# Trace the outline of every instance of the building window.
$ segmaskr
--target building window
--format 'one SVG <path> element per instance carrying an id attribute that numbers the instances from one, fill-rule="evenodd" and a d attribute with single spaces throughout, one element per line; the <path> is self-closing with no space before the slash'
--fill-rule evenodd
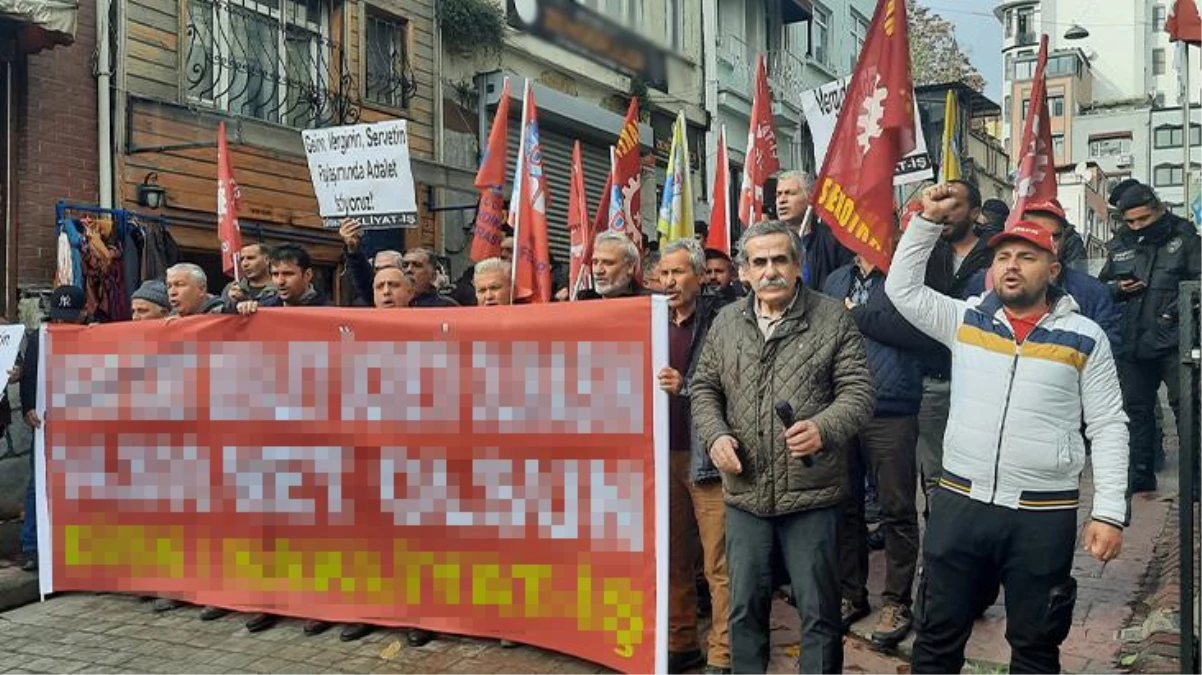
<path id="1" fill-rule="evenodd" d="M 1009 119 L 1011 112 L 1011 105 L 1012 99 L 1010 95 L 1005 95 L 1003 102 L 1003 117 Z"/>
<path id="2" fill-rule="evenodd" d="M 1017 10 L 1016 36 L 1019 45 L 1023 45 L 1036 44 L 1038 40 L 1035 34 L 1035 23 L 1034 10 L 1030 7 Z"/>
<path id="3" fill-rule="evenodd" d="M 853 9 L 851 12 L 850 31 L 852 42 L 855 48 L 850 55 L 850 72 L 854 70 L 857 60 L 865 42 L 869 27 L 869 21 L 864 17 Z"/>
<path id="4" fill-rule="evenodd" d="M 589 7 L 594 10 L 613 19 L 619 23 L 628 27 L 635 26 L 640 18 L 638 10 L 638 0 L 578 0 L 579 3 Z"/>
<path id="5" fill-rule="evenodd" d="M 1062 95 L 1048 97 L 1049 114 L 1053 117 L 1064 117 L 1064 107 L 1065 97 Z"/>
<path id="6" fill-rule="evenodd" d="M 1181 186 L 1184 182 L 1184 172 L 1182 165 L 1163 164 L 1155 167 L 1154 174 L 1154 185 L 1158 187 L 1175 186 Z"/>
<path id="7" fill-rule="evenodd" d="M 1005 10 L 1003 22 L 1005 30 L 1005 38 L 1011 38 L 1014 33 L 1014 10 Z"/>
<path id="8" fill-rule="evenodd" d="M 365 94 L 368 101 L 375 104 L 396 109 L 407 109 L 413 86 L 413 78 L 409 71 L 406 44 L 408 21 L 369 10 L 366 18 L 365 61 Z"/>
<path id="9" fill-rule="evenodd" d="M 1154 33 L 1162 31 L 1167 19 L 1166 5 L 1156 5 L 1153 9 L 1153 18 L 1151 27 Z"/>
<path id="10" fill-rule="evenodd" d="M 1033 78 L 1036 65 L 1036 60 L 1021 60 L 1014 63 L 1014 81 L 1025 81 Z"/>
<path id="11" fill-rule="evenodd" d="M 1052 134 L 1053 156 L 1056 157 L 1064 157 L 1064 134 Z"/>
<path id="12" fill-rule="evenodd" d="M 1095 158 L 1116 156 L 1130 154 L 1131 152 L 1132 140 L 1130 136 L 1118 137 L 1098 139 L 1090 139 L 1088 143 L 1088 148 L 1089 156 Z"/>
<path id="13" fill-rule="evenodd" d="M 1021 113 L 1021 119 L 1024 120 L 1027 118 L 1029 112 L 1030 100 L 1029 98 L 1025 98 L 1022 100 Z"/>
<path id="14" fill-rule="evenodd" d="M 1182 147 L 1183 141 L 1182 126 L 1175 126 L 1168 125 L 1155 128 L 1154 135 L 1154 148 L 1173 148 Z"/>
<path id="15" fill-rule="evenodd" d="M 1164 75 L 1166 72 L 1166 56 L 1165 49 L 1161 48 L 1155 48 L 1152 53 L 1152 63 L 1153 75 Z"/>
<path id="16" fill-rule="evenodd" d="M 683 51 L 683 39 L 684 23 L 682 9 L 682 4 L 683 0 L 667 0 L 666 6 L 667 16 L 667 20 L 668 44 L 673 50 L 679 52 Z"/>
<path id="17" fill-rule="evenodd" d="M 812 57 L 815 61 L 830 67 L 830 35 L 831 11 L 819 3 L 813 3 L 813 38 L 814 42 L 811 46 Z"/>
<path id="18" fill-rule="evenodd" d="M 347 102 L 331 65 L 341 59 L 341 46 L 329 39 L 329 0 L 189 0 L 187 4 L 185 87 L 189 99 L 240 115 L 301 128 L 343 123 Z"/>

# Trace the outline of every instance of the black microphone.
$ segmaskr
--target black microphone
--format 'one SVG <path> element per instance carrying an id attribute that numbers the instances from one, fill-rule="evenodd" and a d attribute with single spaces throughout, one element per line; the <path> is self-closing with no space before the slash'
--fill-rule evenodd
<path id="1" fill-rule="evenodd" d="M 777 416 L 785 427 L 786 431 L 794 425 L 794 411 L 791 405 L 786 401 L 779 401 L 773 406 Z M 801 457 L 802 464 L 807 467 L 813 467 L 813 458 L 808 455 Z"/>

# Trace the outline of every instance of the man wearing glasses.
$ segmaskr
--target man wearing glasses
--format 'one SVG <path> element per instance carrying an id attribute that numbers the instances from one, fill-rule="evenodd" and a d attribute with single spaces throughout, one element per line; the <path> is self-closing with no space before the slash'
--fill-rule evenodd
<path id="1" fill-rule="evenodd" d="M 1198 232 L 1189 222 L 1169 212 L 1150 187 L 1135 183 L 1123 187 L 1116 201 L 1116 207 L 1124 222 L 1108 245 L 1108 259 L 1098 278 L 1108 285 L 1120 308 L 1121 345 L 1115 347 L 1115 358 L 1130 428 L 1129 488 L 1132 493 L 1156 491 L 1157 485 L 1155 473 L 1155 412 L 1160 384 L 1164 381 L 1178 426 L 1179 438 L 1187 438 L 1179 412 L 1180 390 L 1178 344 L 1179 333 L 1178 300 L 1180 282 L 1198 278 L 1200 273 L 1200 249 Z"/>

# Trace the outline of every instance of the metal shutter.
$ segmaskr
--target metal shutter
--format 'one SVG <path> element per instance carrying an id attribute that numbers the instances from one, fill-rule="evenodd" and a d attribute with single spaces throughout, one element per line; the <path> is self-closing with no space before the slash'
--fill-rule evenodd
<path id="1" fill-rule="evenodd" d="M 550 200 L 547 215 L 551 254 L 556 262 L 566 264 L 569 260 L 570 239 L 567 227 L 567 214 L 569 205 L 572 151 L 575 138 L 569 134 L 540 125 L 540 135 Z M 609 148 L 581 142 L 585 189 L 588 205 L 588 214 L 590 222 L 595 213 L 610 170 Z M 510 120 L 509 131 L 507 175 L 510 181 L 506 188 L 506 195 L 512 194 L 512 178 L 515 171 L 520 142 L 520 120 L 515 118 Z"/>

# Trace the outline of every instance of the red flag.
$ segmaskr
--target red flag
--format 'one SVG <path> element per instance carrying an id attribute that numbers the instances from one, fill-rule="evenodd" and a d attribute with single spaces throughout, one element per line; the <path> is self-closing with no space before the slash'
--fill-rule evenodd
<path id="1" fill-rule="evenodd" d="M 849 86 L 817 184 L 817 198 L 813 203 L 814 215 L 826 221 L 840 242 L 886 272 L 891 258 L 894 223 L 894 167 L 900 159 L 915 148 L 915 127 L 906 6 L 905 0 L 878 0 L 873 19 Z"/>
<path id="2" fill-rule="evenodd" d="M 505 223 L 503 189 L 506 171 L 510 98 L 509 78 L 505 78 L 503 87 L 489 135 L 488 144 L 474 183 L 481 192 L 475 224 L 471 253 L 472 260 L 478 261 L 500 255 L 503 234 L 502 227 Z"/>
<path id="3" fill-rule="evenodd" d="M 713 191 L 711 203 L 711 218 L 704 247 L 717 250 L 730 254 L 729 166 L 724 125 L 719 132 L 717 154 L 715 165 Z"/>
<path id="4" fill-rule="evenodd" d="M 568 227 L 570 235 L 570 260 L 569 279 L 570 299 L 574 300 L 580 284 L 582 274 L 586 277 L 590 262 L 584 258 L 588 233 L 587 201 L 585 191 L 580 141 L 576 141 L 573 150 L 568 215 Z"/>
<path id="5" fill-rule="evenodd" d="M 615 147 L 616 161 L 603 189 L 586 245 L 585 260 L 591 259 L 592 238 L 598 233 L 608 229 L 612 189 L 616 181 L 623 195 L 626 212 L 627 234 L 641 247 L 642 243 L 641 196 L 641 167 L 638 99 L 631 98 L 627 113 Z"/>
<path id="6" fill-rule="evenodd" d="M 1048 53 L 1048 38 L 1045 33 L 1041 38 L 1027 116 L 1019 153 L 1017 175 L 1015 185 L 1015 202 L 1006 223 L 1006 228 L 1020 219 L 1028 202 L 1053 200 L 1057 198 L 1057 188 L 1049 114 L 1047 102 L 1045 71 Z"/>
<path id="7" fill-rule="evenodd" d="M 772 109 L 772 96 L 768 85 L 765 56 L 761 53 L 757 58 L 754 96 L 751 110 L 744 170 L 741 186 L 739 206 L 739 219 L 746 227 L 761 220 L 763 211 L 763 185 L 769 177 L 780 169 Z"/>
<path id="8" fill-rule="evenodd" d="M 514 298 L 530 298 L 531 302 L 550 302 L 552 296 L 550 258 L 546 211 L 549 200 L 533 88 L 527 79 L 523 110 L 520 148 L 511 201 L 511 219 L 515 232 L 514 269 L 515 281 Z"/>
<path id="9" fill-rule="evenodd" d="M 238 258 L 242 246 L 237 211 L 240 193 L 234 174 L 226 137 L 225 123 L 220 121 L 218 131 L 218 162 L 217 199 L 218 233 L 221 245 L 223 271 L 236 280 L 240 280 L 240 269 Z"/>
<path id="10" fill-rule="evenodd" d="M 1171 7 L 1163 30 L 1170 35 L 1170 41 L 1183 41 L 1189 44 L 1202 46 L 1202 18 L 1197 0 L 1175 0 Z"/>

